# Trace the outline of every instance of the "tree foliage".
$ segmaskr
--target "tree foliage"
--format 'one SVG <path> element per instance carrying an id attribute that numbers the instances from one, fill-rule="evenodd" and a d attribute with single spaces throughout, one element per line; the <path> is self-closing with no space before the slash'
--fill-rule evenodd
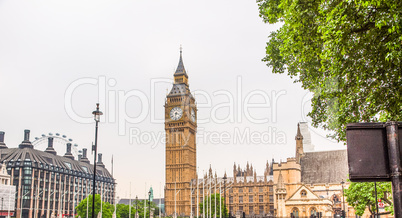
<path id="1" fill-rule="evenodd" d="M 361 122 L 378 121 L 380 116 L 387 120 L 402 121 L 402 36 L 401 32 L 402 22 L 402 1 L 370 0 L 257 0 L 260 14 L 264 21 L 271 24 L 278 23 L 283 24 L 280 29 L 270 34 L 266 49 L 266 56 L 264 60 L 274 73 L 286 73 L 297 82 L 301 82 L 303 88 L 313 93 L 312 103 L 312 111 L 308 114 L 312 119 L 313 126 L 335 131 L 332 137 L 338 140 L 345 140 L 345 132 L 346 124 L 352 122 Z"/>
<path id="2" fill-rule="evenodd" d="M 112 215 L 114 211 L 114 206 L 110 204 L 107 202 L 102 202 L 99 194 L 95 194 L 95 216 L 96 218 L 101 209 L 101 201 L 102 203 L 102 217 L 107 218 L 112 218 Z M 89 195 L 88 197 L 84 199 L 77 205 L 76 209 L 78 216 L 85 217 L 86 217 L 87 209 L 87 202 L 89 203 L 88 206 L 88 216 L 91 217 L 92 215 L 92 195 Z"/>
<path id="3" fill-rule="evenodd" d="M 348 188 L 349 189 L 345 189 L 345 194 L 346 200 L 355 210 L 357 216 L 362 216 L 367 207 L 372 214 L 376 211 L 375 187 L 374 182 L 352 182 Z M 382 199 L 383 203 L 385 201 L 390 204 L 390 205 L 385 208 L 388 212 L 389 211 L 393 212 L 392 199 L 388 199 L 386 196 L 391 195 L 392 191 L 391 182 L 377 182 L 377 199 Z"/>
<path id="4" fill-rule="evenodd" d="M 135 216 L 136 210 L 138 207 L 139 218 L 144 218 L 144 200 L 138 200 L 138 202 L 134 200 L 132 200 L 131 205 L 131 216 L 129 216 L 130 212 L 130 208 L 129 205 L 121 204 L 117 204 L 116 207 L 116 214 L 117 218 L 134 218 Z M 152 211 L 154 212 L 154 217 L 158 215 L 159 215 L 159 209 L 155 203 L 151 202 L 150 206 Z M 149 204 L 148 206 L 149 201 L 147 199 L 146 202 L 146 217 L 149 217 Z"/>
<path id="5" fill-rule="evenodd" d="M 129 216 L 130 212 L 130 208 L 129 205 L 121 204 L 116 204 L 116 218 L 135 218 L 136 209 L 138 208 L 139 217 L 142 218 L 144 217 L 144 200 L 138 200 L 138 202 L 132 200 L 131 212 L 131 216 Z M 102 202 L 103 207 L 102 210 L 102 218 L 112 218 L 114 210 L 114 206 L 107 202 Z M 78 216 L 86 217 L 87 207 L 87 197 L 80 202 L 76 208 Z M 100 207 L 101 203 L 100 195 L 96 194 L 95 197 L 95 218 L 100 211 Z M 92 215 L 92 195 L 88 195 L 88 216 L 91 217 Z M 155 203 L 151 202 L 150 206 L 153 211 L 155 216 L 159 214 L 159 209 Z M 149 209 L 148 200 L 146 200 L 146 216 L 149 217 Z"/>
<path id="6" fill-rule="evenodd" d="M 131 214 L 131 216 L 129 216 L 130 212 L 129 214 L 129 205 L 121 204 L 117 204 L 116 207 L 116 217 L 119 218 L 134 218 L 135 216 L 135 212 L 133 208 L 130 209 L 132 209 Z"/>
<path id="7" fill-rule="evenodd" d="M 215 213 L 215 206 L 216 208 L 216 217 L 220 217 L 220 209 L 222 209 L 222 215 L 223 217 L 228 217 L 227 209 L 224 204 L 224 198 L 219 195 L 221 194 L 212 194 L 204 199 L 203 202 L 199 203 L 199 210 L 200 214 L 203 214 L 203 209 L 205 204 L 206 205 L 205 212 L 206 215 L 211 215 L 211 217 L 213 217 Z M 211 203 L 211 210 L 209 206 Z M 216 203 L 215 200 L 215 195 L 216 195 Z"/>

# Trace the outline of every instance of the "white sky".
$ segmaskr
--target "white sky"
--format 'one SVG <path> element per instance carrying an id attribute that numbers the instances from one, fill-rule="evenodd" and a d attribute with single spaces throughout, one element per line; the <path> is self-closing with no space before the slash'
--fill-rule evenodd
<path id="1" fill-rule="evenodd" d="M 195 94 L 198 104 L 198 136 L 229 134 L 231 138 L 226 144 L 204 139 L 212 139 L 205 136 L 197 141 L 197 159 L 200 174 L 211 165 L 221 177 L 225 169 L 231 177 L 234 162 L 244 167 L 248 160 L 261 176 L 267 161 L 274 158 L 278 161 L 294 155 L 296 127 L 298 121 L 305 121 L 309 108 L 308 93 L 286 75 L 275 75 L 261 60 L 265 54 L 265 46 L 269 33 L 279 27 L 263 23 L 259 17 L 257 3 L 247 0 L 217 1 L 208 0 L 200 1 L 189 0 L 115 1 L 24 1 L 0 0 L 0 130 L 6 131 L 5 142 L 10 147 L 16 147 L 23 139 L 23 129 L 31 129 L 31 141 L 42 134 L 55 133 L 65 134 L 81 147 L 89 148 L 94 138 L 94 123 L 74 118 L 66 109 L 72 107 L 76 115 L 91 118 L 99 93 L 106 93 L 107 98 L 100 97 L 101 109 L 104 113 L 99 132 L 99 152 L 103 153 L 103 161 L 109 170 L 111 158 L 114 154 L 114 174 L 118 184 L 118 197 L 128 197 L 129 184 L 132 183 L 132 195 L 145 196 L 145 183 L 154 187 L 155 198 L 160 196 L 160 184 L 164 184 L 164 166 L 165 160 L 164 143 L 151 141 L 144 144 L 148 136 L 163 138 L 164 99 L 179 58 L 179 48 L 182 43 L 184 64 L 189 76 L 190 89 L 193 93 L 204 92 L 210 95 L 210 106 L 206 106 L 206 98 Z M 344 147 L 325 138 L 326 133 L 322 130 L 310 129 L 313 143 L 317 150 L 332 150 Z M 268 96 L 269 106 L 250 109 L 250 116 L 254 118 L 269 118 L 265 122 L 257 124 L 245 115 L 243 107 L 246 96 L 251 93 L 250 102 L 264 103 L 261 93 Z M 263 133 L 275 139 L 271 142 L 258 143 L 233 141 L 235 131 L 257 136 Z M 221 93 L 230 93 L 233 98 L 233 119 L 222 123 L 212 120 L 201 123 L 200 119 L 215 117 L 221 119 L 230 116 L 229 107 L 216 108 L 230 100 Z M 74 82 L 99 81 L 110 81 L 104 88 L 86 83 L 73 89 Z M 141 131 L 142 143 L 130 142 L 130 127 L 135 132 Z M 124 120 L 124 116 L 136 117 L 144 116 L 139 122 L 130 120 L 125 125 L 119 118 Z M 59 143 L 56 148 L 60 154 L 65 154 L 65 146 Z M 146 104 L 141 104 L 140 98 L 134 96 L 145 96 Z M 45 149 L 46 143 L 38 145 L 38 149 Z M 135 95 L 125 101 L 122 96 Z M 241 88 L 241 95 L 236 91 Z"/>

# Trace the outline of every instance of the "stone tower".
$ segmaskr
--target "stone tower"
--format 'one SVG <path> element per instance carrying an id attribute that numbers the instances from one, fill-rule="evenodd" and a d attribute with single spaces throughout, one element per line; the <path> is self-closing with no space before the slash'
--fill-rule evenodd
<path id="1" fill-rule="evenodd" d="M 296 155 L 295 155 L 297 163 L 300 163 L 300 160 L 304 153 L 303 144 L 303 137 L 300 130 L 300 125 L 298 122 L 297 129 L 297 135 L 295 136 L 296 144 Z"/>
<path id="2" fill-rule="evenodd" d="M 181 48 L 180 50 L 180 57 L 178 66 L 174 74 L 174 83 L 172 88 L 166 99 L 165 106 L 166 155 L 165 174 L 165 207 L 166 215 L 171 216 L 176 212 L 177 216 L 190 216 L 190 181 L 196 178 L 196 151 L 197 109 L 195 104 L 195 100 L 190 91 L 188 81 L 188 77 L 183 64 Z"/>
<path id="3" fill-rule="evenodd" d="M 281 171 L 279 173 L 278 181 L 275 192 L 276 197 L 276 201 L 277 205 L 276 204 L 277 212 L 277 216 L 280 217 L 286 217 L 285 199 L 286 199 L 287 191 L 285 187 L 284 180 Z"/>

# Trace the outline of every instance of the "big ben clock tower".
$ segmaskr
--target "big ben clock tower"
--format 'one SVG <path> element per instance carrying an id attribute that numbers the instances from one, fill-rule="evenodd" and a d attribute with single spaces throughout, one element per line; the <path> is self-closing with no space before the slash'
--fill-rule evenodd
<path id="1" fill-rule="evenodd" d="M 166 157 L 165 174 L 166 178 L 165 185 L 165 206 L 166 216 L 174 215 L 175 211 L 177 216 L 183 215 L 190 216 L 190 181 L 196 178 L 196 149 L 197 111 L 194 98 L 190 92 L 188 81 L 188 76 L 183 65 L 182 52 L 180 48 L 180 57 L 178 66 L 174 74 L 174 84 L 166 99 L 165 106 L 165 120 L 166 142 Z"/>

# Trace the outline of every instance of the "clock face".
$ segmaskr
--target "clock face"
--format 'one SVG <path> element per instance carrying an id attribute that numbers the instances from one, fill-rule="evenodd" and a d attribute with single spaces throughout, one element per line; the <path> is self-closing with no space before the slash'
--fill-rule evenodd
<path id="1" fill-rule="evenodd" d="M 194 123 L 196 119 L 196 117 L 194 109 L 191 109 L 191 115 L 190 113 L 191 119 Z"/>
<path id="2" fill-rule="evenodd" d="M 177 107 L 173 108 L 170 112 L 170 118 L 173 120 L 179 120 L 182 116 L 183 112 L 181 108 L 180 107 Z"/>

